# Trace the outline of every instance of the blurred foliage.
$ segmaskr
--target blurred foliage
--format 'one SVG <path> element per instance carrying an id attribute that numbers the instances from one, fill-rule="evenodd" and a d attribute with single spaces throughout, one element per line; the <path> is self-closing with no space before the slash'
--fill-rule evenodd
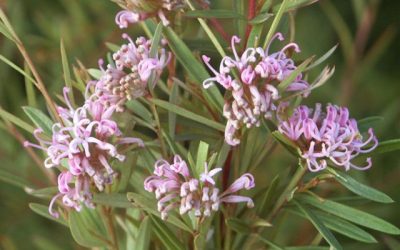
<path id="1" fill-rule="evenodd" d="M 399 68 L 400 40 L 398 27 L 400 27 L 400 2 L 388 0 L 377 1 L 357 0 L 338 0 L 329 2 L 322 0 L 321 3 L 302 9 L 295 14 L 296 39 L 305 54 L 323 54 L 337 43 L 341 44 L 329 61 L 337 70 L 333 78 L 325 85 L 314 92 L 307 102 L 332 102 L 349 105 L 353 117 L 380 116 L 384 119 L 374 124 L 378 137 L 382 139 L 400 138 L 400 72 Z M 118 9 L 117 5 L 105 0 L 1 0 L 0 6 L 6 10 L 17 32 L 25 43 L 51 94 L 59 93 L 63 85 L 62 68 L 60 50 L 60 38 L 64 40 L 70 63 L 77 64 L 78 60 L 88 67 L 96 67 L 97 60 L 106 54 L 107 48 L 104 41 L 119 43 L 120 33 L 114 23 L 114 16 Z M 36 201 L 19 188 L 0 181 L 0 249 L 80 249 L 72 239 L 67 228 L 38 216 L 29 209 L 28 203 Z M 18 176 L 26 179 L 36 187 L 46 187 L 40 180 L 42 174 L 23 150 L 22 145 L 4 130 L 0 130 L 0 138 L 4 141 L 0 145 L 1 169 L 6 169 Z M 374 158 L 374 166 L 370 171 L 355 173 L 359 179 L 387 193 L 396 201 L 400 200 L 398 189 L 398 179 L 400 175 L 400 158 L 392 153 Z M 20 106 L 26 105 L 24 78 L 2 62 L 0 68 L 0 105 L 9 112 L 25 117 Z M 271 158 L 267 165 L 270 174 L 266 176 L 260 168 L 256 176 L 264 176 L 264 183 L 270 183 L 281 166 L 296 164 L 282 151 Z M 369 206 L 364 208 L 400 227 L 399 203 L 384 206 Z M 2 38 L 0 42 L 0 53 L 20 65 L 22 61 L 16 49 L 12 43 Z M 385 242 L 386 246 L 373 244 L 364 249 L 396 249 L 396 240 L 387 236 L 378 237 L 379 241 Z M 304 223 L 295 243 L 300 244 L 311 240 L 308 236 L 312 226 Z M 231 0 L 220 0 L 216 8 L 231 8 Z M 300 229 L 291 227 L 291 223 L 286 223 L 281 230 L 293 231 Z M 38 108 L 44 108 L 43 99 L 38 96 Z M 347 249 L 360 249 L 356 245 L 346 245 Z M 345 193 L 344 189 L 338 186 L 337 193 Z M 285 243 L 285 239 L 280 237 L 279 241 Z"/>

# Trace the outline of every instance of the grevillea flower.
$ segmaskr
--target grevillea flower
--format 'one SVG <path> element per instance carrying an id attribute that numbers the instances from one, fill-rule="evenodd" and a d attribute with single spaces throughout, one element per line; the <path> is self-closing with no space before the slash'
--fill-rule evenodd
<path id="1" fill-rule="evenodd" d="M 309 170 L 315 172 L 325 169 L 330 162 L 347 170 L 353 169 L 364 170 L 370 168 L 372 164 L 371 158 L 367 158 L 367 166 L 358 166 L 350 162 L 359 154 L 371 152 L 379 144 L 371 128 L 368 131 L 369 137 L 363 142 L 363 137 L 358 129 L 356 120 L 349 117 L 349 112 L 347 108 L 335 106 L 330 104 L 326 106 L 326 112 L 322 112 L 320 104 L 316 104 L 315 110 L 309 108 L 305 106 L 298 107 L 287 121 L 281 121 L 279 125 L 279 131 L 298 146 L 302 152 L 301 156 L 306 162 Z"/>
<path id="2" fill-rule="evenodd" d="M 221 193 L 216 186 L 214 176 L 222 170 L 221 168 L 216 168 L 209 171 L 206 162 L 204 172 L 197 178 L 191 176 L 187 164 L 179 155 L 175 155 L 172 165 L 163 159 L 159 160 L 155 163 L 155 167 L 154 174 L 145 179 L 144 184 L 144 188 L 149 192 L 154 192 L 158 203 L 158 210 L 161 214 L 162 219 L 166 219 L 169 211 L 179 207 L 180 214 L 184 214 L 190 211 L 194 211 L 195 216 L 200 217 L 202 216 L 207 217 L 211 215 L 211 211 L 219 211 L 219 206 L 223 203 L 233 203 L 246 202 L 248 207 L 254 207 L 252 199 L 248 197 L 233 194 L 243 189 L 247 190 L 252 189 L 255 185 L 253 176 L 247 173 L 238 178 L 228 189 Z"/>
<path id="3" fill-rule="evenodd" d="M 52 205 L 57 198 L 62 196 L 63 204 L 69 207 L 72 207 L 79 211 L 83 202 L 87 207 L 92 207 L 90 187 L 93 183 L 98 191 L 103 191 L 104 185 L 112 183 L 115 173 L 110 164 L 112 158 L 122 162 L 125 157 L 117 152 L 117 146 L 121 144 L 136 144 L 143 146 L 142 139 L 128 137 L 122 138 L 116 122 L 110 119 L 114 111 L 115 107 L 106 107 L 104 103 L 94 98 L 90 99 L 86 104 L 74 110 L 68 98 L 68 88 L 64 88 L 64 97 L 68 108 L 58 107 L 57 111 L 62 120 L 62 123 L 55 123 L 52 128 L 51 140 L 45 140 L 41 129 L 36 129 L 34 135 L 41 145 L 37 145 L 29 142 L 25 142 L 25 146 L 31 146 L 45 150 L 48 156 L 44 163 L 47 168 L 62 166 L 66 167 L 66 170 L 63 169 L 58 179 L 59 194 L 54 197 L 49 208 L 51 214 L 57 217 L 57 213 L 52 211 Z"/>
<path id="4" fill-rule="evenodd" d="M 153 16 L 158 16 L 162 22 L 164 26 L 168 26 L 169 22 L 164 12 L 174 11 L 185 7 L 184 0 L 120 0 L 116 2 L 126 10 L 124 10 L 119 12 L 116 16 L 115 21 L 117 25 L 121 28 L 127 28 L 129 24 L 133 24 L 146 19 Z"/>
<path id="5" fill-rule="evenodd" d="M 116 112 L 122 112 L 126 101 L 142 96 L 146 93 L 148 84 L 153 85 L 157 82 L 164 68 L 170 60 L 170 54 L 162 47 L 154 58 L 150 56 L 151 41 L 139 36 L 135 43 L 128 35 L 123 34 L 123 38 L 129 40 L 129 43 L 122 45 L 120 49 L 113 54 L 113 58 L 115 66 L 110 64 L 104 69 L 101 60 L 99 64 L 102 71 L 102 76 L 95 84 L 95 94 L 97 98 L 104 102 L 106 106 L 115 106 Z M 151 78 L 152 82 L 149 82 Z"/>
<path id="6" fill-rule="evenodd" d="M 235 44 L 240 42 L 239 38 L 235 36 L 232 39 L 231 46 L 234 56 L 232 57 L 225 56 L 222 60 L 218 69 L 213 68 L 210 64 L 210 57 L 203 56 L 204 62 L 213 73 L 213 77 L 206 79 L 203 83 L 204 88 L 208 88 L 216 82 L 230 92 L 233 97 L 226 101 L 223 110 L 224 117 L 228 120 L 225 131 L 225 139 L 228 144 L 234 146 L 240 143 L 238 132 L 244 125 L 248 128 L 255 126 L 259 126 L 262 117 L 268 119 L 272 117 L 272 113 L 276 110 L 276 102 L 281 96 L 276 86 L 290 75 L 297 68 L 293 60 L 286 55 L 286 51 L 291 48 L 296 52 L 300 52 L 298 45 L 294 43 L 290 43 L 277 52 L 269 54 L 270 43 L 265 50 L 261 48 L 248 48 L 240 56 L 235 48 Z M 289 84 L 285 91 L 303 91 L 310 87 L 308 83 L 302 79 L 302 74 L 298 74 L 292 83 Z M 283 40 L 282 34 L 278 33 L 271 39 L 271 43 L 274 39 Z"/>

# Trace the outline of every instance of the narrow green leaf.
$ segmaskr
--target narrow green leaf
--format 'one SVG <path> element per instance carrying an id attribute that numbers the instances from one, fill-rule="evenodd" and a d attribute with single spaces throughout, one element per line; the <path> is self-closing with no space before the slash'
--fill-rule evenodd
<path id="1" fill-rule="evenodd" d="M 399 235 L 400 233 L 400 229 L 390 223 L 383 220 L 373 215 L 367 213 L 339 203 L 329 200 L 320 201 L 314 197 L 302 195 L 300 201 L 306 203 L 322 210 L 359 225 L 361 225 L 372 229 L 390 234 Z"/>
<path id="2" fill-rule="evenodd" d="M 209 78 L 209 75 L 202 64 L 195 58 L 192 52 L 186 45 L 172 29 L 168 27 L 163 30 L 165 36 L 168 41 L 168 45 L 169 45 L 174 54 L 182 65 L 196 82 L 201 85 L 205 79 Z M 216 108 L 221 111 L 223 106 L 224 100 L 221 94 L 216 86 L 213 86 L 206 90 L 202 89 L 203 92 L 207 100 Z"/>
<path id="3" fill-rule="evenodd" d="M 313 59 L 314 58 L 313 56 L 307 59 L 296 68 L 296 70 L 295 70 L 281 82 L 279 83 L 277 87 L 279 91 L 284 91 L 295 79 L 299 74 L 301 74 L 310 63 Z"/>
<path id="4" fill-rule="evenodd" d="M 152 124 L 154 123 L 154 118 L 153 120 L 152 114 L 140 101 L 136 100 L 131 100 L 127 102 L 126 103 L 126 107 L 133 112 L 134 112 L 135 115 L 137 115 L 147 122 L 147 123 Z"/>
<path id="5" fill-rule="evenodd" d="M 258 234 L 252 234 L 256 237 L 261 241 L 270 247 L 272 248 L 270 249 L 280 250 L 284 250 L 284 248 L 278 245 L 262 236 Z"/>
<path id="6" fill-rule="evenodd" d="M 361 133 L 367 132 L 369 128 L 373 127 L 384 120 L 384 118 L 380 116 L 371 116 L 373 117 L 369 117 L 362 119 L 358 120 L 357 122 L 358 128 Z"/>
<path id="7" fill-rule="evenodd" d="M 225 130 L 225 126 L 221 124 L 199 115 L 180 107 L 176 105 L 171 104 L 168 102 L 162 100 L 156 99 L 152 99 L 151 101 L 158 106 L 159 106 L 167 110 L 175 113 L 179 115 L 203 124 L 220 131 L 224 131 Z"/>
<path id="8" fill-rule="evenodd" d="M 23 109 L 26 114 L 38 128 L 41 128 L 45 134 L 50 135 L 52 134 L 52 131 L 53 121 L 40 110 L 32 107 L 25 106 Z"/>
<path id="9" fill-rule="evenodd" d="M 333 53 L 336 49 L 338 45 L 337 43 L 334 47 L 333 47 L 322 56 L 315 61 L 306 68 L 305 71 L 307 71 L 319 65 L 329 58 Z"/>
<path id="10" fill-rule="evenodd" d="M 149 249 L 152 226 L 150 218 L 147 215 L 142 221 L 138 230 L 138 234 L 136 238 L 136 242 L 135 249 L 141 250 L 145 250 Z"/>
<path id="11" fill-rule="evenodd" d="M 127 208 L 132 207 L 132 205 L 128 200 L 126 196 L 126 194 L 116 193 L 107 194 L 105 193 L 97 193 L 99 194 L 95 194 L 93 198 L 93 202 L 96 204 L 108 206 L 112 207 Z"/>
<path id="12" fill-rule="evenodd" d="M 28 74 L 25 71 L 15 64 L 2 55 L 0 55 L 0 60 L 1 60 L 14 69 L 21 74 L 27 79 L 32 82 L 32 83 L 37 84 L 35 80 Z"/>
<path id="13" fill-rule="evenodd" d="M 93 209 L 84 208 L 79 212 L 77 212 L 72 210 L 69 214 L 69 224 L 72 236 L 76 242 L 82 246 L 87 247 L 103 247 L 107 246 L 107 240 L 108 242 L 107 233 L 101 218 L 97 210 Z"/>
<path id="14" fill-rule="evenodd" d="M 273 14 L 266 12 L 262 13 L 261 13 L 251 20 L 249 23 L 254 25 L 257 24 L 261 24 L 267 21 L 270 17 L 274 16 Z"/>
<path id="15" fill-rule="evenodd" d="M 335 169 L 329 168 L 328 167 L 328 171 L 333 174 L 338 178 L 335 179 L 341 183 L 341 184 L 354 193 L 359 195 L 363 197 L 377 202 L 386 203 L 390 203 L 394 202 L 389 196 L 373 188 L 363 184 L 354 179 L 347 174 L 343 172 L 334 170 Z"/>
<path id="16" fill-rule="evenodd" d="M 320 0 L 292 0 L 290 1 L 289 1 L 285 8 L 284 12 L 286 12 L 298 9 L 305 6 L 310 5 Z M 273 12 L 277 12 L 279 10 L 280 6 L 281 5 L 277 5 L 273 7 Z"/>
<path id="17" fill-rule="evenodd" d="M 286 137 L 278 131 L 274 131 L 273 133 L 272 131 L 272 136 L 283 146 L 292 154 L 296 156 L 300 155 L 298 147 L 291 141 Z"/>
<path id="18" fill-rule="evenodd" d="M 94 79 L 99 80 L 101 78 L 102 74 L 103 74 L 101 70 L 97 69 L 95 69 L 91 68 L 93 69 L 88 69 L 87 71 L 91 77 L 92 76 Z"/>
<path id="19" fill-rule="evenodd" d="M 228 19 L 245 19 L 245 17 L 244 17 L 238 13 L 231 10 L 217 9 L 211 9 L 207 10 L 195 10 L 187 11 L 185 14 L 186 17 L 205 18 L 209 18 Z"/>
<path id="20" fill-rule="evenodd" d="M 1 33 L 10 40 L 14 42 L 15 42 L 15 41 L 11 34 L 8 30 L 6 26 L 4 24 L 0 23 L 0 33 Z"/>
<path id="21" fill-rule="evenodd" d="M 19 176 L 13 174 L 8 172 L 8 171 L 1 169 L 0 170 L 0 180 L 6 183 L 13 185 L 17 187 L 24 188 L 29 188 L 30 186 L 30 184 L 24 179 Z"/>
<path id="22" fill-rule="evenodd" d="M 364 230 L 357 226 L 349 222 L 331 215 L 324 213 L 316 213 L 316 214 L 325 225 L 332 230 L 355 240 L 367 243 L 377 243 L 376 239 L 370 234 Z"/>
<path id="23" fill-rule="evenodd" d="M 68 223 L 62 218 L 56 218 L 50 215 L 48 211 L 48 206 L 40 205 L 42 204 L 33 203 L 29 203 L 29 208 L 36 213 L 46 218 L 59 223 L 63 225 L 68 227 Z"/>
<path id="24" fill-rule="evenodd" d="M 400 139 L 391 139 L 393 140 L 389 140 L 381 142 L 379 144 L 377 147 L 371 154 L 379 154 L 391 152 L 400 150 Z"/>
<path id="25" fill-rule="evenodd" d="M 324 238 L 330 245 L 331 246 L 338 250 L 343 249 L 339 242 L 337 240 L 331 232 L 319 219 L 313 212 L 304 206 L 299 203 L 295 201 L 293 201 L 295 204 L 300 210 L 315 227 L 321 234 Z"/>
<path id="26" fill-rule="evenodd" d="M 32 82 L 26 77 L 24 77 L 25 83 L 26 93 L 28 104 L 29 106 L 33 106 L 33 107 L 37 106 L 37 102 L 35 92 L 35 88 Z M 30 76 L 31 76 L 31 72 L 30 72 L 29 68 L 25 62 L 24 67 L 25 73 Z"/>
<path id="27" fill-rule="evenodd" d="M 60 47 L 62 63 L 63 71 L 64 75 L 65 85 L 71 90 L 69 93 L 72 104 L 73 105 L 75 104 L 75 100 L 73 92 L 73 87 L 69 65 L 68 59 L 63 40 L 61 39 L 60 43 Z"/>
<path id="28" fill-rule="evenodd" d="M 142 195 L 131 192 L 127 194 L 127 199 L 135 206 L 143 209 L 148 213 L 156 216 L 160 218 L 160 214 L 161 213 L 156 210 L 157 206 L 156 202 Z M 188 232 L 192 232 L 192 230 L 183 222 L 177 217 L 170 213 L 166 221 Z"/>
<path id="29" fill-rule="evenodd" d="M 377 243 L 376 239 L 370 234 L 364 230 L 357 226 L 347 221 L 332 215 L 323 212 L 313 211 L 313 212 L 324 224 L 327 227 L 333 231 L 358 241 L 368 243 Z M 285 209 L 290 212 L 305 218 L 307 217 L 302 213 L 293 209 Z"/>
<path id="30" fill-rule="evenodd" d="M 226 225 L 230 228 L 236 232 L 243 234 L 250 234 L 251 232 L 251 227 L 245 222 L 244 221 L 237 218 L 228 218 L 230 219 L 226 219 Z"/>
<path id="31" fill-rule="evenodd" d="M 288 4 L 289 0 L 283 0 L 277 13 L 275 17 L 267 34 L 264 44 L 263 48 L 265 49 L 269 43 L 276 30 L 284 12 L 285 12 L 286 6 Z"/>
<path id="32" fill-rule="evenodd" d="M 272 200 L 273 195 L 274 195 L 280 181 L 279 176 L 280 175 L 276 175 L 274 179 L 273 179 L 265 192 L 263 189 L 262 193 L 265 194 L 262 196 L 260 201 L 255 203 L 257 207 L 258 214 L 260 214 L 260 215 L 268 211 L 267 210 L 267 209 L 270 204 Z"/>
<path id="33" fill-rule="evenodd" d="M 157 235 L 159 239 L 164 245 L 167 249 L 174 250 L 180 250 L 180 249 L 184 250 L 185 248 L 181 241 L 177 238 L 173 232 L 159 219 L 155 217 L 150 215 L 151 220 L 154 225 L 154 230 Z"/>
<path id="34" fill-rule="evenodd" d="M 196 162 L 196 169 L 195 173 L 199 178 L 200 174 L 204 172 L 205 162 L 206 164 L 208 154 L 209 146 L 208 144 L 202 141 L 200 141 L 198 148 Z M 211 170 L 210 168 L 209 170 Z"/>
<path id="35" fill-rule="evenodd" d="M 0 107 L 0 117 L 1 117 L 5 120 L 10 122 L 23 129 L 32 134 L 34 132 L 35 128 L 21 119 L 6 111 Z"/>
<path id="36" fill-rule="evenodd" d="M 50 198 L 54 196 L 58 191 L 58 188 L 56 187 L 46 187 L 48 188 L 38 189 L 34 190 L 36 189 L 25 188 L 25 191 L 29 194 L 36 197 L 43 198 Z"/>
<path id="37" fill-rule="evenodd" d="M 176 124 L 176 113 L 169 111 L 168 114 L 168 128 L 169 134 L 172 140 L 175 140 Z M 176 105 L 178 104 L 179 90 L 179 85 L 177 84 L 173 84 L 171 93 L 169 97 L 169 102 L 172 104 Z"/>

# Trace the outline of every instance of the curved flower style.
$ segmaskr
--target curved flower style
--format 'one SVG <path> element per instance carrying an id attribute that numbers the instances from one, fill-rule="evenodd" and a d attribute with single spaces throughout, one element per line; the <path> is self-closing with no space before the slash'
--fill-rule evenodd
<path id="1" fill-rule="evenodd" d="M 235 36 L 232 39 L 231 46 L 234 56 L 232 57 L 225 56 L 220 63 L 219 70 L 213 68 L 210 64 L 210 58 L 206 56 L 202 56 L 205 63 L 215 76 L 205 80 L 202 85 L 207 88 L 216 82 L 227 90 L 231 92 L 233 98 L 225 102 L 223 116 L 228 119 L 225 131 L 225 139 L 228 144 L 234 146 L 240 143 L 238 132 L 244 125 L 248 128 L 260 125 L 260 119 L 263 117 L 268 119 L 272 117 L 272 112 L 276 110 L 276 103 L 281 95 L 276 87 L 281 82 L 291 74 L 297 68 L 293 60 L 284 53 L 291 47 L 297 52 L 301 51 L 296 43 L 290 43 L 277 52 L 270 54 L 269 51 L 270 43 L 265 50 L 261 48 L 248 48 L 239 56 L 235 48 L 235 44 L 240 42 L 239 38 Z M 302 74 L 298 74 L 295 79 L 286 89 L 286 91 L 303 91 L 310 87 L 308 83 L 302 79 Z M 282 33 L 277 33 L 271 40 L 271 42 L 276 39 L 283 40 Z"/>
<path id="2" fill-rule="evenodd" d="M 36 129 L 34 135 L 41 145 L 37 145 L 29 142 L 25 142 L 25 146 L 32 146 L 46 151 L 48 156 L 44 163 L 47 168 L 67 165 L 67 170 L 63 170 L 58 179 L 59 194 L 54 197 L 49 208 L 51 214 L 57 217 L 57 213 L 52 211 L 52 206 L 54 202 L 58 197 L 63 196 L 63 201 L 64 205 L 74 208 L 79 211 L 83 201 L 88 207 L 92 207 L 90 187 L 91 183 L 95 185 L 99 191 L 103 191 L 104 185 L 112 183 L 115 173 L 109 163 L 111 159 L 124 160 L 124 155 L 119 154 L 117 150 L 117 145 L 122 144 L 130 144 L 134 143 L 144 147 L 142 140 L 128 137 L 121 138 L 121 133 L 115 121 L 111 120 L 111 116 L 114 111 L 114 107 L 105 107 L 103 103 L 98 100 L 90 99 L 84 106 L 74 109 L 70 103 L 68 96 L 69 88 L 64 88 L 64 97 L 67 104 L 68 108 L 58 107 L 57 111 L 63 122 L 54 124 L 52 128 L 52 138 L 50 142 L 41 138 L 42 129 Z"/>
<path id="3" fill-rule="evenodd" d="M 169 22 L 165 15 L 165 11 L 169 12 L 183 8 L 185 5 L 183 0 L 119 0 L 118 2 L 120 6 L 126 9 L 119 12 L 116 16 L 115 21 L 118 26 L 122 29 L 127 28 L 129 24 L 133 24 L 146 19 L 153 16 L 158 16 L 162 22 L 164 26 L 168 26 Z"/>
<path id="4" fill-rule="evenodd" d="M 363 137 L 358 129 L 356 120 L 349 117 L 349 112 L 347 108 L 335 106 L 330 104 L 326 106 L 326 113 L 321 110 L 321 104 L 316 104 L 315 111 L 305 106 L 298 107 L 287 121 L 282 121 L 278 127 L 279 131 L 296 144 L 301 149 L 302 153 L 301 157 L 306 160 L 308 169 L 313 172 L 319 171 L 326 168 L 329 160 L 336 165 L 342 167 L 347 171 L 352 168 L 360 170 L 365 170 L 371 167 L 372 163 L 370 158 L 367 158 L 367 165 L 362 167 L 353 164 L 351 160 L 361 153 L 368 153 L 375 149 L 378 144 L 378 142 L 371 128 L 368 130 L 369 138 L 363 141 Z"/>
<path id="5" fill-rule="evenodd" d="M 154 174 L 148 177 L 144 182 L 144 188 L 149 192 L 154 192 L 158 201 L 158 210 L 161 214 L 162 219 L 166 219 L 169 211 L 175 208 L 179 207 L 180 214 L 185 214 L 193 209 L 195 216 L 201 217 L 202 216 L 207 217 L 211 215 L 211 211 L 218 211 L 219 207 L 221 203 L 233 203 L 246 202 L 248 207 L 253 207 L 254 205 L 251 198 L 233 194 L 243 189 L 249 190 L 255 186 L 253 175 L 247 173 L 238 178 L 228 189 L 220 193 L 213 177 L 223 169 L 217 168 L 208 171 L 207 163 L 205 163 L 205 169 L 198 180 L 191 176 L 185 160 L 184 162 L 179 155 L 175 155 L 173 163 L 169 164 L 166 160 L 162 159 L 155 163 L 155 167 Z"/>
<path id="6" fill-rule="evenodd" d="M 170 54 L 163 48 L 160 49 L 158 54 L 153 58 L 150 55 L 151 41 L 144 38 L 145 37 L 139 37 L 134 43 L 128 35 L 123 34 L 123 38 L 128 40 L 130 43 L 122 45 L 120 49 L 112 55 L 115 62 L 115 66 L 109 64 L 105 70 L 102 66 L 103 62 L 100 60 L 100 67 L 103 73 L 102 77 L 95 84 L 95 95 L 108 106 L 115 106 L 116 112 L 122 112 L 126 101 L 142 96 L 146 93 L 147 86 L 148 84 L 153 85 L 157 82 L 164 68 L 170 60 Z M 151 78 L 153 72 L 154 74 L 155 78 Z M 149 83 L 150 78 L 153 82 Z"/>

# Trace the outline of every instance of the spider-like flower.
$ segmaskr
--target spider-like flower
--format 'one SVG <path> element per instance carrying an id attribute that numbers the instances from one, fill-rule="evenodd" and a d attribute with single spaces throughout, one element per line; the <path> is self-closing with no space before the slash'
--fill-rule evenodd
<path id="1" fill-rule="evenodd" d="M 117 25 L 121 28 L 127 28 L 129 24 L 137 23 L 146 19 L 153 16 L 158 16 L 162 22 L 164 26 L 168 26 L 169 22 L 166 16 L 166 13 L 180 9 L 185 8 L 184 0 L 117 0 L 116 2 L 125 9 L 119 12 L 116 16 L 115 21 Z"/>
<path id="2" fill-rule="evenodd" d="M 100 60 L 99 64 L 103 74 L 99 80 L 95 83 L 95 95 L 108 106 L 115 106 L 116 112 L 122 112 L 126 101 L 145 95 L 148 84 L 153 85 L 157 82 L 164 68 L 170 60 L 170 54 L 163 48 L 160 49 L 154 58 L 150 56 L 151 40 L 148 40 L 143 37 L 139 37 L 134 43 L 128 35 L 123 34 L 123 38 L 128 40 L 130 43 L 122 45 L 120 49 L 112 55 L 116 66 L 109 64 L 105 70 L 102 65 L 104 61 Z"/>
<path id="3" fill-rule="evenodd" d="M 64 168 L 58 178 L 59 194 L 54 197 L 49 208 L 51 214 L 57 217 L 57 213 L 52 211 L 52 206 L 54 202 L 58 197 L 63 196 L 63 201 L 64 205 L 80 210 L 82 202 L 91 207 L 91 196 L 90 187 L 92 183 L 96 186 L 98 191 L 103 191 L 105 184 L 111 184 L 116 173 L 114 171 L 110 164 L 112 158 L 122 162 L 126 156 L 118 153 L 117 146 L 123 144 L 137 144 L 140 146 L 144 146 L 141 139 L 129 137 L 121 137 L 121 133 L 115 121 L 111 120 L 111 116 L 114 111 L 114 107 L 105 107 L 102 102 L 93 98 L 88 101 L 81 107 L 74 109 L 71 104 L 68 95 L 69 89 L 64 87 L 64 97 L 68 108 L 58 107 L 57 111 L 62 120 L 62 123 L 55 123 L 52 127 L 52 131 L 51 140 L 46 140 L 41 129 L 36 129 L 34 135 L 41 145 L 37 145 L 29 142 L 25 142 L 25 146 L 32 146 L 46 151 L 48 157 L 44 163 L 47 168 L 62 166 L 67 168 L 65 171 Z"/>
<path id="4" fill-rule="evenodd" d="M 335 165 L 342 167 L 347 171 L 352 168 L 360 170 L 366 170 L 372 166 L 371 158 L 367 158 L 367 166 L 357 166 L 351 162 L 357 155 L 364 153 L 368 153 L 375 149 L 378 144 L 377 139 L 371 127 L 368 131 L 369 137 L 364 142 L 363 137 L 358 129 L 356 120 L 349 117 L 349 112 L 347 108 L 335 106 L 330 104 L 326 106 L 326 112 L 322 112 L 320 104 L 316 104 L 315 110 L 309 108 L 305 106 L 298 107 L 287 121 L 281 121 L 279 127 L 279 131 L 298 146 L 301 150 L 301 156 L 306 162 L 309 170 L 313 172 L 319 171 L 325 169 L 329 163 L 329 161 Z"/>
<path id="5" fill-rule="evenodd" d="M 203 56 L 204 62 L 213 73 L 213 77 L 206 79 L 203 83 L 204 88 L 208 88 L 216 82 L 230 92 L 233 97 L 226 101 L 223 110 L 224 117 L 228 120 L 225 131 L 225 139 L 228 144 L 234 146 L 240 143 L 239 134 L 240 129 L 244 126 L 248 128 L 255 126 L 259 126 L 262 117 L 269 119 L 277 107 L 276 103 L 283 93 L 280 93 L 277 88 L 278 84 L 286 79 L 297 68 L 293 60 L 286 55 L 286 51 L 291 48 L 296 52 L 300 52 L 298 45 L 294 43 L 290 43 L 277 52 L 270 54 L 269 49 L 271 42 L 276 39 L 283 40 L 282 33 L 278 33 L 272 38 L 270 43 L 265 50 L 262 48 L 247 48 L 240 57 L 235 48 L 235 44 L 241 42 L 237 36 L 232 37 L 231 46 L 234 55 L 233 57 L 225 56 L 221 62 L 218 70 L 211 66 L 209 57 Z M 305 91 L 310 85 L 302 79 L 302 74 L 298 74 L 293 82 L 289 84 L 285 91 Z"/>
<path id="6" fill-rule="evenodd" d="M 169 211 L 178 207 L 180 214 L 184 214 L 190 211 L 194 211 L 195 216 L 200 217 L 207 217 L 211 215 L 211 211 L 219 211 L 219 206 L 223 203 L 233 203 L 246 202 L 248 207 L 254 207 L 252 199 L 248 197 L 233 194 L 243 189 L 247 190 L 252 189 L 255 185 L 253 176 L 247 172 L 239 178 L 221 194 L 213 177 L 223 169 L 215 168 L 209 171 L 207 163 L 205 163 L 205 169 L 199 178 L 192 177 L 189 171 L 187 164 L 179 155 L 175 155 L 172 165 L 163 159 L 159 160 L 155 163 L 155 167 L 154 174 L 145 179 L 144 184 L 145 191 L 154 192 L 158 201 L 158 210 L 161 214 L 162 219 L 166 219 Z"/>

